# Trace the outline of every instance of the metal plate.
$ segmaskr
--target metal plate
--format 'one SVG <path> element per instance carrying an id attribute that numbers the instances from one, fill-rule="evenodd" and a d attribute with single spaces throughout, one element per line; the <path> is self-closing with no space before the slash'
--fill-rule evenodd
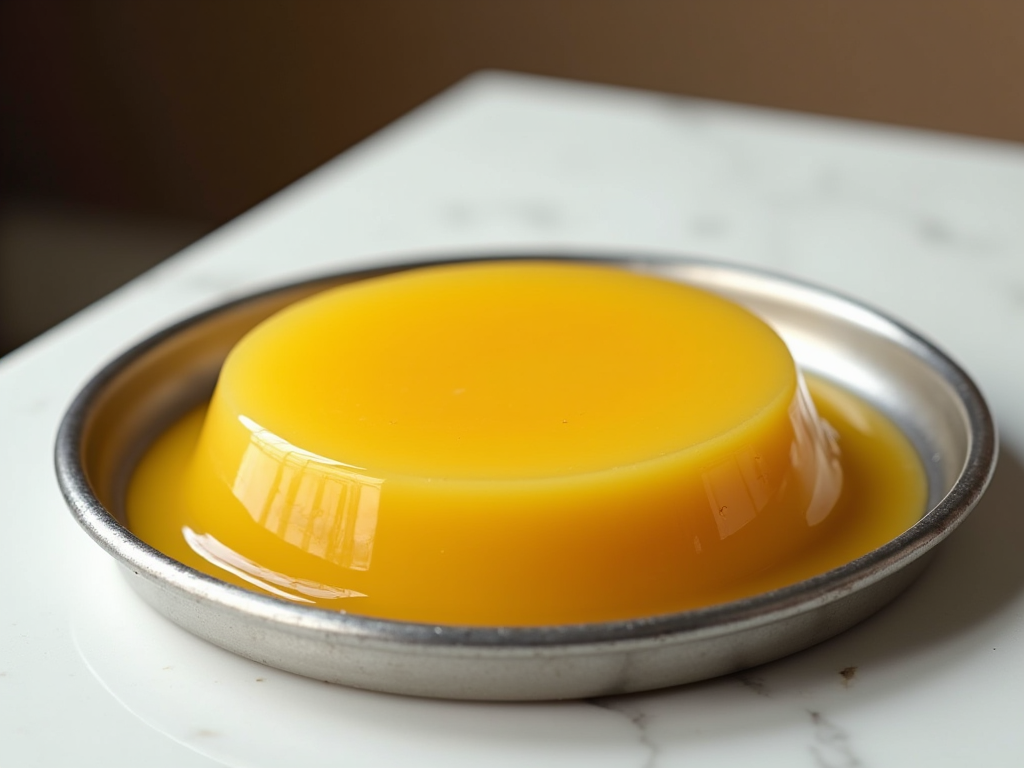
<path id="1" fill-rule="evenodd" d="M 709 608 L 628 621 L 526 628 L 440 626 L 375 619 L 299 606 L 244 590 L 193 570 L 157 552 L 131 534 L 122 523 L 122 498 L 126 481 L 147 444 L 181 414 L 210 394 L 219 367 L 231 346 L 258 321 L 291 302 L 329 286 L 424 264 L 338 275 L 278 289 L 229 304 L 173 326 L 120 356 L 84 387 L 65 416 L 56 443 L 56 475 L 73 514 L 90 535 L 123 565 L 133 586 L 155 609 L 196 635 L 256 661 L 318 679 L 387 692 L 461 699 L 530 700 L 604 696 L 681 684 L 733 672 L 793 653 L 841 632 L 892 600 L 921 572 L 932 549 L 966 517 L 987 486 L 996 462 L 997 438 L 989 410 L 971 379 L 941 351 L 903 326 L 855 302 L 817 288 L 758 271 L 686 259 L 589 259 L 703 286 L 747 306 L 771 323 L 788 343 L 799 365 L 856 393 L 892 418 L 914 443 L 929 476 L 929 511 L 914 527 L 882 547 L 846 565 L 790 587 Z"/>

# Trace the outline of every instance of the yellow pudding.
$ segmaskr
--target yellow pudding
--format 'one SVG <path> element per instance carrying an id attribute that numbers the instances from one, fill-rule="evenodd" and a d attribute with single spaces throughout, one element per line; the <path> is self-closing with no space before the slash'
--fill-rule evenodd
<path id="1" fill-rule="evenodd" d="M 475 625 L 543 625 L 635 618 L 708 605 L 787 584 L 849 561 L 912 526 L 924 509 L 924 475 L 914 451 L 897 429 L 860 401 L 827 384 L 814 383 L 814 395 L 832 428 L 822 421 L 783 341 L 762 321 L 736 304 L 689 286 L 608 267 L 557 262 L 480 262 L 407 271 L 330 290 L 291 306 L 256 327 L 230 352 L 209 407 L 190 413 L 152 446 L 129 484 L 128 524 L 144 541 L 188 565 L 241 585 L 289 600 L 382 618 Z"/>

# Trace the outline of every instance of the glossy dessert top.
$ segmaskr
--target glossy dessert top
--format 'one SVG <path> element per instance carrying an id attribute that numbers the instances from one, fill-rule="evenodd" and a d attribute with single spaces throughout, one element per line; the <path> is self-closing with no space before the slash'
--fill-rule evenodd
<path id="1" fill-rule="evenodd" d="M 779 336 L 749 312 L 714 295 L 680 284 L 605 267 L 558 263 L 497 262 L 415 270 L 330 291 L 285 310 L 247 335 L 227 358 L 216 397 L 257 426 L 301 449 L 369 472 L 441 479 L 527 479 L 606 470 L 685 450 L 734 430 L 779 400 L 791 400 L 797 384 L 794 363 Z"/>

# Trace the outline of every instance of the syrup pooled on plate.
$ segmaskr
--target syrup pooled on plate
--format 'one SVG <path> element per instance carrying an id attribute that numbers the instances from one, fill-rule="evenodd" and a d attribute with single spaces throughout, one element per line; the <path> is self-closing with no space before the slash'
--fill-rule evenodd
<path id="1" fill-rule="evenodd" d="M 693 287 L 616 268 L 582 263 L 526 261 L 465 263 L 412 270 L 334 288 L 290 306 L 252 329 L 228 355 L 211 402 L 183 418 L 149 449 L 131 481 L 127 503 L 129 526 L 140 538 L 177 560 L 230 582 L 291 601 L 382 618 L 479 626 L 563 624 L 637 618 L 709 605 L 790 584 L 854 559 L 908 529 L 924 511 L 925 478 L 916 454 L 899 430 L 864 403 L 830 384 L 811 381 L 811 395 L 783 342 L 766 323 L 732 302 Z"/>

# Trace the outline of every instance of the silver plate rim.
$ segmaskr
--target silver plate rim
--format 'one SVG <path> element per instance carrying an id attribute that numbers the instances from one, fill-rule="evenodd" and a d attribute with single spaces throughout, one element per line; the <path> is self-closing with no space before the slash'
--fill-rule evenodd
<path id="1" fill-rule="evenodd" d="M 957 363 L 924 337 L 884 313 L 834 291 L 769 271 L 712 260 L 660 254 L 655 256 L 617 255 L 559 251 L 550 255 L 516 253 L 410 261 L 375 268 L 336 272 L 281 285 L 229 301 L 173 324 L 117 356 L 83 386 L 68 409 L 57 433 L 54 456 L 57 481 L 75 519 L 101 547 L 130 571 L 161 587 L 186 594 L 198 603 L 241 614 L 251 619 L 321 636 L 324 642 L 345 642 L 367 647 L 413 646 L 429 654 L 449 651 L 512 654 L 561 649 L 606 648 L 656 640 L 707 638 L 730 634 L 812 611 L 876 583 L 928 553 L 964 520 L 982 495 L 994 471 L 998 452 L 998 439 L 992 416 L 978 387 Z M 295 605 L 239 588 L 194 570 L 166 556 L 135 537 L 98 500 L 86 476 L 81 449 L 83 431 L 92 408 L 105 387 L 131 363 L 159 345 L 221 313 L 271 295 L 343 279 L 358 279 L 411 268 L 481 259 L 544 259 L 590 261 L 664 273 L 670 268 L 681 266 L 770 283 L 782 290 L 817 296 L 879 324 L 892 339 L 918 356 L 952 387 L 962 404 L 971 437 L 963 469 L 950 490 L 915 526 L 881 547 L 845 565 L 799 583 L 742 600 L 684 612 L 621 621 L 537 627 L 483 627 L 429 624 L 380 619 Z"/>

